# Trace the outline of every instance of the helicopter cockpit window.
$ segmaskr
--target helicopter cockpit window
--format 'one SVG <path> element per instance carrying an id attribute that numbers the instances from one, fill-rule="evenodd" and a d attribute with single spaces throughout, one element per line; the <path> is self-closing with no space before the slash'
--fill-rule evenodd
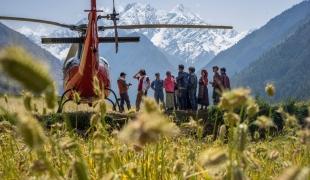
<path id="1" fill-rule="evenodd" d="M 65 62 L 64 66 L 64 70 L 70 69 L 72 67 L 76 65 L 80 65 L 78 64 L 80 63 L 78 58 L 74 57 L 71 58 Z"/>
<path id="2" fill-rule="evenodd" d="M 99 64 L 104 66 L 108 68 L 109 68 L 109 64 L 107 60 L 105 58 L 101 57 L 100 56 L 99 63 Z"/>

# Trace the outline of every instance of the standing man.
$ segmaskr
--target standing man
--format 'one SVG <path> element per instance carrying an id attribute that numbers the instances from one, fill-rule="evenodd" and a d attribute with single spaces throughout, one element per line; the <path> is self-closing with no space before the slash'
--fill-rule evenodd
<path id="1" fill-rule="evenodd" d="M 230 80 L 226 73 L 226 68 L 222 68 L 220 69 L 221 75 L 221 81 L 223 88 L 223 90 L 230 90 L 231 88 L 230 84 Z"/>
<path id="2" fill-rule="evenodd" d="M 154 97 L 157 103 L 159 104 L 161 102 L 163 105 L 164 103 L 164 92 L 163 94 L 164 81 L 160 79 L 160 73 L 156 73 L 155 76 L 156 79 L 151 83 L 151 87 L 154 91 Z"/>
<path id="3" fill-rule="evenodd" d="M 197 96 L 196 98 L 197 93 L 197 89 L 198 79 L 195 73 L 195 69 L 194 67 L 190 67 L 189 70 L 189 75 L 188 92 L 190 104 L 192 110 L 195 111 L 197 110 Z"/>
<path id="4" fill-rule="evenodd" d="M 172 76 L 170 71 L 167 71 L 166 73 L 166 77 L 164 82 L 164 86 L 166 94 L 166 107 L 167 111 L 170 111 L 174 109 L 175 107 L 175 80 L 173 76 Z"/>
<path id="5" fill-rule="evenodd" d="M 130 83 L 128 84 L 127 85 L 126 79 L 126 75 L 123 71 L 122 73 L 121 71 L 120 76 L 117 82 L 118 84 L 119 91 L 120 97 L 120 111 L 121 113 L 124 112 L 124 104 L 126 101 L 127 109 L 130 110 L 131 108 L 130 102 L 128 94 L 128 90 L 131 85 Z"/>
<path id="6" fill-rule="evenodd" d="M 211 86 L 212 84 L 213 90 L 213 94 L 212 96 L 213 100 L 213 104 L 216 105 L 219 103 L 222 90 L 221 77 L 219 73 L 218 74 L 219 68 L 218 66 L 214 66 L 213 69 L 214 76 L 213 77 L 213 82 L 210 82 Z"/>
<path id="7" fill-rule="evenodd" d="M 187 103 L 188 105 L 187 99 L 188 91 L 187 93 L 188 79 L 188 73 L 184 72 L 184 65 L 180 64 L 182 65 L 179 65 L 179 70 L 177 79 L 178 95 L 179 109 L 182 110 L 186 110 L 187 108 Z"/>
<path id="8" fill-rule="evenodd" d="M 149 77 L 146 76 L 146 73 L 144 69 L 142 69 L 136 74 L 135 74 L 133 78 L 138 80 L 138 91 L 136 101 L 136 111 L 139 111 L 140 109 L 140 107 L 143 97 L 147 95 L 147 92 L 150 87 L 150 82 Z"/>

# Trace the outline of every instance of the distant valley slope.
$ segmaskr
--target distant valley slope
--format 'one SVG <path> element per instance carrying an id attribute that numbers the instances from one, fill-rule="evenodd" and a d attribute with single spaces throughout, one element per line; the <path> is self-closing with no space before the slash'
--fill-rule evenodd
<path id="1" fill-rule="evenodd" d="M 294 34 L 283 43 L 272 49 L 265 54 L 255 62 L 250 65 L 251 66 L 233 78 L 233 80 L 237 86 L 248 86 L 252 89 L 254 94 L 263 96 L 265 84 L 272 81 L 278 89 L 274 98 L 276 101 L 289 99 L 304 100 L 310 99 L 310 28 L 310 18 L 307 23 L 299 28 Z"/>
<path id="2" fill-rule="evenodd" d="M 310 15 L 310 1 L 304 1 L 279 15 L 271 20 L 264 26 L 248 35 L 232 47 L 218 54 L 205 68 L 210 69 L 215 65 L 222 67 L 226 67 L 230 76 L 241 71 L 255 61 L 261 56 L 272 48 L 278 45 L 284 41 L 296 31 L 299 27 L 307 22 L 307 19 Z"/>

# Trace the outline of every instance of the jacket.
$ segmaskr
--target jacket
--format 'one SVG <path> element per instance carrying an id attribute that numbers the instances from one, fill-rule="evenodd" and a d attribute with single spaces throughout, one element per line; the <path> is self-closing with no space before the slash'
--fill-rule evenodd
<path id="1" fill-rule="evenodd" d="M 173 77 L 167 77 L 164 82 L 164 87 L 166 92 L 171 93 L 173 93 L 175 89 L 175 81 Z"/>
<path id="2" fill-rule="evenodd" d="M 117 80 L 119 91 L 120 94 L 127 93 L 129 86 L 126 82 L 126 80 L 122 78 L 120 78 Z"/>
<path id="3" fill-rule="evenodd" d="M 177 79 L 177 83 L 178 89 L 187 89 L 189 77 L 189 74 L 185 72 L 179 72 L 178 75 Z"/>
<path id="4" fill-rule="evenodd" d="M 164 85 L 164 81 L 162 80 L 154 80 L 151 84 L 151 88 L 156 92 L 162 92 L 163 90 Z"/>
<path id="5" fill-rule="evenodd" d="M 188 89 L 191 90 L 196 90 L 197 88 L 198 83 L 198 79 L 195 73 L 191 73 L 190 75 L 189 73 L 189 78 Z"/>

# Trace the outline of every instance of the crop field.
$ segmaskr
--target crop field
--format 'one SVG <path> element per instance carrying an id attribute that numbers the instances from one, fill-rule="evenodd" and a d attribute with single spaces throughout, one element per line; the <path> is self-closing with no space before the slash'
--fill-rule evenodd
<path id="1" fill-rule="evenodd" d="M 175 112 L 167 114 L 150 98 L 145 98 L 142 111 L 138 113 L 129 112 L 116 119 L 105 101 L 100 100 L 91 107 L 71 103 L 66 107 L 65 112 L 77 113 L 75 115 L 55 114 L 57 97 L 53 83 L 47 75 L 38 64 L 33 64 L 23 56 L 18 56 L 21 52 L 10 49 L 8 55 L 1 58 L 0 63 L 11 77 L 21 83 L 26 91 L 19 97 L 1 95 L 0 100 L 0 179 L 78 179 L 82 180 L 91 179 L 237 179 L 296 179 L 305 180 L 310 179 L 310 131 L 309 104 L 305 103 L 290 101 L 280 104 L 270 104 L 258 98 L 251 97 L 249 89 L 241 88 L 222 93 L 220 105 L 210 107 L 207 111 L 196 114 L 185 112 Z M 275 87 L 269 83 L 266 87 L 266 92 L 271 98 L 276 92 Z M 24 74 L 22 77 L 13 69 L 23 70 Z M 78 127 L 80 122 L 88 124 L 83 126 L 83 131 Z M 78 94 L 74 94 L 74 103 L 79 101 Z M 89 118 L 82 119 L 83 112 L 88 113 Z M 40 79 L 41 84 L 35 83 L 36 79 Z M 115 126 L 113 122 L 123 120 Z M 44 94 L 41 96 L 34 96 L 34 94 Z M 18 59 L 23 57 L 23 61 Z M 48 119 L 49 123 L 44 122 Z"/>

